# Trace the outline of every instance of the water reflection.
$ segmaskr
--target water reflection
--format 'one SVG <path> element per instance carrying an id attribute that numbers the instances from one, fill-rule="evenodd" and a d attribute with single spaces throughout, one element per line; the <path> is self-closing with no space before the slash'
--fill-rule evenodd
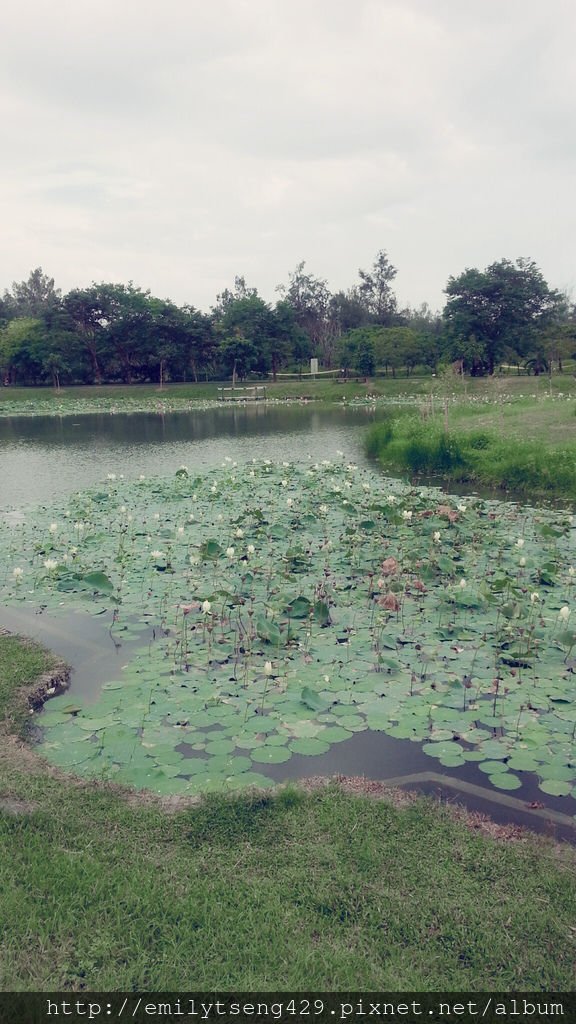
<path id="1" fill-rule="evenodd" d="M 174 472 L 181 464 L 198 470 L 217 465 L 227 456 L 241 463 L 256 457 L 283 460 L 336 458 L 339 450 L 354 462 L 365 462 L 362 440 L 363 429 L 380 414 L 370 407 L 334 408 L 305 405 L 266 406 L 258 403 L 239 407 L 226 406 L 175 413 L 92 414 L 79 417 L 12 417 L 0 420 L 0 509 L 6 509 L 28 503 L 45 502 L 56 495 L 95 485 L 111 472 L 133 478 L 141 473 L 147 476 Z"/>

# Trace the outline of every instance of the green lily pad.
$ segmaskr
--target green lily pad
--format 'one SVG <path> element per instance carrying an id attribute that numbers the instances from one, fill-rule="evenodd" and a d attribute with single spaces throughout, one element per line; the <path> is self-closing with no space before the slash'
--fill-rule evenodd
<path id="1" fill-rule="evenodd" d="M 285 747 L 271 746 L 265 743 L 262 747 L 258 748 L 252 752 L 251 757 L 255 763 L 270 764 L 278 764 L 287 761 L 292 757 L 292 751 Z"/>
<path id="2" fill-rule="evenodd" d="M 490 782 L 497 788 L 505 790 L 512 790 L 519 789 L 522 784 L 521 780 L 516 776 L 509 772 L 495 772 L 490 775 Z"/>
<path id="3" fill-rule="evenodd" d="M 501 773 L 507 773 L 507 765 L 501 761 L 487 760 L 489 761 L 484 761 L 478 764 L 479 769 L 483 772 L 490 775 Z"/>
<path id="4" fill-rule="evenodd" d="M 572 786 L 570 782 L 566 781 L 551 779 L 546 779 L 539 782 L 539 788 L 545 793 L 554 796 L 567 796 L 571 794 L 572 790 Z"/>
<path id="5" fill-rule="evenodd" d="M 305 755 L 314 755 L 326 753 L 330 748 L 330 744 L 318 738 L 303 738 L 294 740 L 288 745 L 293 753 Z"/>

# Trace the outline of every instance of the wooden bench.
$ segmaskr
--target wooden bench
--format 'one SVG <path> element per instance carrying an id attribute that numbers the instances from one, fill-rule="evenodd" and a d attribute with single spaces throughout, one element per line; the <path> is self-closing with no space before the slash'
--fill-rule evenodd
<path id="1" fill-rule="evenodd" d="M 252 401 L 266 399 L 266 386 L 252 386 L 239 388 L 235 387 L 225 388 L 220 386 L 217 390 L 219 400 L 224 401 Z"/>

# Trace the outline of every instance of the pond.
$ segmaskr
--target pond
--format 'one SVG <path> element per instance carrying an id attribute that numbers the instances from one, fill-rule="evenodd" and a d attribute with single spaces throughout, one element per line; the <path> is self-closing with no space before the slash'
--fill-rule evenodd
<path id="1" fill-rule="evenodd" d="M 182 463 L 195 470 L 219 466 L 226 456 L 240 463 L 256 457 L 280 460 L 334 458 L 340 450 L 348 460 L 366 463 L 362 442 L 363 429 L 379 415 L 372 404 L 349 407 L 327 407 L 312 403 L 298 404 L 253 404 L 227 405 L 174 413 L 88 414 L 78 416 L 0 417 L 0 511 L 30 503 L 45 502 L 58 495 L 94 485 L 105 479 L 110 472 L 130 478 L 143 474 L 147 476 L 173 473 Z"/>
<path id="2" fill-rule="evenodd" d="M 241 738 L 219 711 L 215 719 L 208 700 L 202 695 L 205 737 L 184 737 L 179 745 L 168 752 L 164 725 L 171 712 L 163 701 L 174 701 L 173 690 L 167 695 L 165 686 L 147 700 L 158 705 L 164 717 L 157 720 L 148 738 L 151 746 L 164 751 L 163 769 L 173 780 L 182 773 L 183 762 L 194 772 L 205 767 L 206 746 L 218 771 L 239 771 L 238 780 L 250 780 L 256 766 L 259 776 L 275 780 L 309 775 L 343 773 L 408 783 L 413 788 L 441 792 L 447 800 L 456 798 L 474 808 L 487 811 L 498 820 L 528 824 L 532 828 L 551 831 L 559 836 L 572 837 L 576 803 L 571 793 L 571 761 L 564 748 L 550 748 L 550 758 L 544 767 L 547 792 L 540 788 L 538 775 L 528 768 L 536 763 L 525 751 L 515 752 L 517 772 L 499 771 L 506 766 L 501 739 L 507 734 L 504 715 L 481 771 L 472 744 L 483 736 L 486 745 L 492 741 L 480 727 L 472 736 L 468 717 L 468 739 L 455 743 L 456 725 L 459 737 L 464 729 L 462 709 L 446 696 L 441 720 L 431 722 L 436 713 L 436 697 L 426 705 L 431 724 L 424 744 L 421 724 L 409 731 L 406 708 L 398 710 L 398 698 L 390 698 L 391 679 L 406 669 L 418 645 L 415 639 L 424 619 L 447 601 L 433 581 L 409 580 L 422 586 L 422 596 L 410 606 L 411 619 L 402 625 L 404 633 L 403 643 L 385 644 L 376 671 L 384 672 L 386 686 L 380 687 L 372 675 L 367 684 L 395 717 L 391 736 L 382 730 L 382 717 L 362 692 L 354 692 L 353 707 L 337 706 L 344 688 L 359 683 L 358 690 L 362 691 L 362 676 L 372 673 L 375 666 L 367 664 L 362 646 L 354 647 L 351 633 L 368 636 L 369 625 L 354 617 L 365 612 L 352 610 L 352 626 L 343 612 L 338 620 L 334 593 L 324 601 L 330 587 L 313 595 L 319 600 L 311 601 L 299 595 L 313 567 L 305 565 L 304 552 L 295 550 L 297 539 L 319 537 L 327 550 L 331 536 L 342 528 L 342 537 L 354 536 L 349 555 L 367 579 L 374 570 L 365 567 L 379 546 L 373 544 L 376 516 L 389 515 L 372 503 L 372 519 L 361 520 L 354 532 L 346 523 L 348 501 L 341 501 L 340 486 L 335 486 L 332 467 L 320 468 L 324 463 L 336 463 L 341 478 L 354 494 L 356 487 L 370 489 L 369 476 L 361 476 L 353 486 L 346 476 L 346 463 L 356 463 L 364 473 L 374 472 L 363 455 L 362 438 L 364 428 L 377 414 L 369 405 L 356 408 L 326 408 L 310 405 L 220 407 L 166 415 L 134 413 L 128 414 L 0 419 L 0 506 L 12 531 L 10 542 L 15 554 L 18 545 L 14 537 L 20 517 L 25 524 L 28 504 L 45 504 L 50 525 L 51 510 L 67 495 L 88 488 L 100 488 L 105 510 L 92 508 L 94 522 L 99 514 L 105 523 L 109 515 L 111 529 L 124 529 L 117 521 L 117 514 L 134 495 L 133 481 L 158 475 L 173 480 L 181 464 L 188 468 L 177 485 L 187 489 L 179 495 L 171 489 L 160 495 L 146 479 L 142 485 L 150 515 L 145 530 L 153 530 L 152 508 L 170 508 L 173 501 L 197 496 L 201 510 L 211 516 L 210 529 L 199 548 L 199 567 L 188 570 L 187 586 L 196 585 L 196 593 L 211 599 L 225 585 L 230 588 L 234 568 L 226 563 L 239 555 L 226 557 L 224 544 L 210 552 L 211 536 L 223 511 L 234 524 L 243 522 L 236 532 L 245 536 L 237 550 L 251 538 L 258 545 L 266 534 L 269 554 L 281 562 L 288 557 L 300 586 L 282 598 L 292 609 L 294 622 L 299 629 L 310 617 L 317 646 L 316 658 L 305 656 L 297 669 L 290 639 L 281 637 L 283 626 L 278 631 L 263 620 L 254 632 L 260 646 L 253 656 L 262 660 L 258 671 L 250 666 L 251 680 L 261 696 L 262 704 L 252 709 L 257 715 L 262 708 L 280 717 L 287 734 L 280 729 L 267 735 L 260 718 L 257 733 L 249 734 L 249 729 Z M 121 630 L 110 613 L 112 593 L 103 574 L 59 573 L 58 580 L 50 580 L 51 568 L 36 578 L 37 591 L 26 601 L 14 589 L 0 615 L 0 625 L 30 633 L 48 644 L 75 666 L 70 698 L 78 699 L 80 705 L 98 701 L 102 733 L 96 730 L 91 739 L 95 741 L 118 715 L 123 729 L 142 731 L 126 709 L 121 712 L 117 696 L 123 687 L 133 684 L 136 703 L 152 680 L 167 679 L 189 689 L 203 632 L 206 641 L 206 621 L 199 607 L 172 619 L 162 635 L 157 607 L 140 617 L 138 604 L 146 606 L 151 579 L 164 585 L 172 568 L 165 551 L 155 550 L 155 563 L 140 566 L 140 595 L 132 595 L 134 607 L 130 616 L 130 602 L 125 595 L 126 615 Z M 500 506 L 486 514 L 479 502 L 474 521 L 465 524 L 472 512 L 459 513 L 463 535 L 460 540 L 448 532 L 454 524 L 436 516 L 430 519 L 426 545 L 442 532 L 442 540 L 451 545 L 453 559 L 446 571 L 452 574 L 449 616 L 457 605 L 464 617 L 464 641 L 448 632 L 429 655 L 431 664 L 426 670 L 418 653 L 418 676 L 434 689 L 440 668 L 446 674 L 446 659 L 458 656 L 453 653 L 471 644 L 470 617 L 475 602 L 454 594 L 454 566 L 458 574 L 459 545 L 474 544 L 477 532 L 489 522 L 500 528 Z M 266 528 L 261 526 L 268 511 L 262 500 L 256 511 L 260 517 L 245 522 L 242 515 L 253 487 L 234 478 L 251 461 L 288 464 L 276 479 L 270 466 L 256 472 L 253 491 L 273 485 L 280 494 L 292 495 L 285 500 L 296 505 L 279 505 Z M 229 692 L 222 688 L 223 673 L 227 665 L 240 663 L 237 649 L 233 656 L 222 620 L 219 658 L 210 657 L 202 671 L 206 681 L 211 677 L 220 699 L 232 706 L 242 693 L 229 686 Z M 50 727 L 45 731 L 58 763 L 66 763 L 68 751 L 92 749 L 79 745 L 87 737 L 63 724 L 61 713 L 48 711 L 43 719 Z M 379 607 L 377 593 L 365 604 L 382 620 L 381 630 L 397 628 L 400 613 L 394 610 L 394 594 L 400 593 L 400 585 L 385 594 Z M 230 486 L 229 496 L 210 493 L 221 481 L 204 488 L 191 482 L 194 474 L 214 468 L 217 473 L 223 462 Z M 404 520 L 395 511 L 396 519 L 387 519 L 404 545 L 406 559 L 416 558 L 417 539 L 408 514 Z M 312 514 L 308 506 L 295 515 L 300 494 L 305 496 L 308 485 L 322 488 L 328 496 L 320 514 Z M 438 492 L 430 491 L 431 498 L 411 498 L 411 508 L 423 524 L 432 512 L 428 505 L 443 501 Z M 552 691 L 554 714 L 562 723 L 566 743 L 571 726 L 563 695 Z M 86 606 L 91 614 L 70 611 L 65 602 L 73 595 L 85 599 L 88 579 L 96 607 Z M 348 653 L 346 657 L 337 659 L 324 644 L 332 624 L 340 628 L 337 640 Z M 316 683 L 322 658 L 331 667 L 324 677 L 326 681 L 338 663 L 338 680 L 321 691 Z M 527 553 L 532 542 L 520 514 L 508 508 L 509 527 L 527 537 Z M 178 677 L 184 663 L 175 668 L 175 650 L 183 651 L 182 632 L 194 618 L 194 631 L 186 632 L 185 679 Z M 204 592 L 199 582 L 205 569 L 219 576 L 211 591 Z M 176 544 L 176 531 L 171 526 L 158 541 L 158 548 Z M 323 570 L 326 581 L 342 570 L 324 555 Z M 553 627 L 550 651 L 564 667 Z M 398 494 L 399 503 L 405 500 L 396 482 L 386 481 L 386 490 Z M 515 697 L 508 718 L 526 713 Z M 132 768 L 136 784 L 144 775 L 135 758 Z M 521 672 L 532 662 L 513 653 Z M 179 608 L 169 587 L 163 600 Z M 310 463 L 316 467 L 318 482 L 308 478 Z M 187 551 L 199 547 L 189 531 Z M 105 547 L 106 537 L 94 535 L 94 545 Z M 534 697 L 528 713 L 534 720 L 538 703 Z M 502 555 L 503 572 L 510 570 L 508 555 Z M 535 741 L 527 731 L 527 745 L 533 752 Z M 253 595 L 245 594 L 242 600 L 259 600 L 256 590 Z M 300 688 L 296 698 L 290 689 L 295 680 Z M 485 771 L 495 772 L 490 776 L 495 785 L 487 785 Z M 553 546 L 564 542 L 564 538 L 552 536 Z M 246 564 L 242 568 L 242 586 L 246 586 Z M 253 587 L 263 584 L 263 568 Z M 270 664 L 270 690 L 264 669 Z M 307 719 L 313 714 L 319 719 L 312 727 Z M 135 552 L 140 536 L 134 532 L 133 547 Z M 173 660 L 167 677 L 166 658 Z M 500 534 L 493 536 L 494 543 L 502 544 Z M 429 756 L 425 746 L 434 748 L 434 757 Z M 379 611 L 388 599 L 390 610 Z M 218 735 L 210 741 L 210 731 L 216 729 Z M 319 520 L 326 516 L 326 522 L 320 531 Z M 198 522 L 192 532 L 201 536 Z M 88 517 L 85 508 L 76 514 Z M 342 582 L 335 590 L 346 591 Z M 477 566 L 479 576 L 487 569 Z M 261 475 L 270 472 L 270 482 Z M 199 693 L 206 682 L 198 682 Z M 128 483 L 119 487 L 123 476 Z M 56 614 L 57 605 L 66 606 Z M 334 742 L 323 743 L 329 735 Z M 357 675 L 351 683 L 353 667 Z M 113 759 L 107 764 L 118 767 Z M 362 722 L 356 712 L 364 714 Z M 438 693 L 445 687 L 441 681 Z"/>

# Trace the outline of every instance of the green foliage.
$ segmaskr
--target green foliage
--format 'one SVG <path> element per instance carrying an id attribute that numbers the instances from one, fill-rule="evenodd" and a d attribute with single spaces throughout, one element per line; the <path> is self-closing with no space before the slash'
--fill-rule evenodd
<path id="1" fill-rule="evenodd" d="M 504 259 L 494 263 L 485 270 L 467 269 L 456 278 L 451 277 L 446 288 L 447 300 L 444 316 L 453 359 L 464 359 L 466 369 L 474 373 L 492 373 L 507 351 L 516 353 L 521 357 L 529 351 L 535 340 L 564 311 L 564 300 L 558 292 L 550 289 L 534 261 L 520 258 L 514 262 Z"/>
<path id="2" fill-rule="evenodd" d="M 576 768 L 565 738 L 573 733 L 572 675 L 563 638 L 573 602 L 569 526 L 564 515 L 500 506 L 497 517 L 476 500 L 459 506 L 431 491 L 399 486 L 339 460 L 335 464 L 279 465 L 255 462 L 239 469 L 229 463 L 205 476 L 109 482 L 100 490 L 71 497 L 55 508 L 37 510 L 15 531 L 8 522 L 0 528 L 0 552 L 5 569 L 0 594 L 5 603 L 42 605 L 55 614 L 68 607 L 110 616 L 112 634 L 120 639 L 148 635 L 133 658 L 91 704 L 79 702 L 71 716 L 68 698 L 56 698 L 38 721 L 44 727 L 43 753 L 54 764 L 90 777 L 104 777 L 159 793 L 194 793 L 273 786 L 267 767 L 289 762 L 294 755 L 312 757 L 366 729 L 382 729 L 394 737 L 428 741 L 427 751 L 449 769 L 474 758 L 488 764 L 491 785 L 511 789 L 521 784 L 508 761 L 528 747 L 540 778 L 559 781 L 576 783 Z M 499 457 L 501 448 L 467 449 L 463 439 L 407 418 L 395 424 L 385 451 L 429 472 L 468 473 L 467 459 Z M 507 763 L 496 779 L 493 767 L 498 760 Z"/>
<path id="3" fill-rule="evenodd" d="M 553 363 L 560 369 L 575 349 L 574 312 L 566 298 L 549 288 L 532 260 L 500 260 L 482 272 L 472 268 L 449 280 L 443 321 L 424 304 L 418 309 L 399 309 L 392 287 L 396 272 L 385 250 L 379 250 L 370 270 L 359 270 L 359 284 L 331 295 L 326 280 L 308 272 L 304 260 L 297 265 L 274 308 L 264 301 L 242 276 L 236 276 L 233 289 L 224 289 L 208 316 L 187 303 L 180 306 L 129 283 L 102 282 L 71 290 L 64 297 L 39 267 L 32 271 L 27 281 L 13 284 L 0 301 L 0 325 L 31 318 L 40 324 L 40 341 L 30 336 L 18 345 L 17 359 L 7 361 L 10 347 L 0 340 L 0 367 L 7 382 L 30 385 L 51 382 L 58 390 L 62 383 L 140 383 L 153 380 L 163 387 L 166 382 L 254 373 L 275 375 L 283 369 L 301 369 L 310 356 L 318 357 L 325 370 L 338 365 L 368 377 L 378 371 L 394 375 L 402 367 L 409 375 L 418 368 L 435 370 L 440 358 L 461 361 L 466 370 L 475 375 L 493 372 L 501 360 L 524 365 L 538 374 Z"/>

